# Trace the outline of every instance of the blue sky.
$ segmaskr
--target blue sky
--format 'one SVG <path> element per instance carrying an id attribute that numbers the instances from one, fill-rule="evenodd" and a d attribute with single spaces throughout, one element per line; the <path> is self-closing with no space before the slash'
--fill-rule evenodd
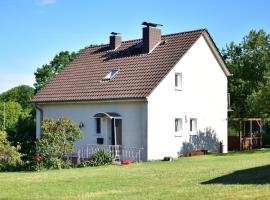
<path id="1" fill-rule="evenodd" d="M 124 0 L 0 0 L 0 93 L 15 86 L 23 84 L 33 85 L 34 81 L 34 71 L 43 64 L 49 63 L 55 54 L 63 50 L 76 51 L 91 44 L 107 43 L 110 31 L 114 31 L 122 33 L 123 40 L 127 40 L 141 37 L 141 24 L 144 20 L 163 24 L 162 33 L 167 34 L 201 28 L 207 28 L 220 49 L 224 47 L 231 41 L 240 42 L 243 37 L 252 29 L 258 29 L 262 28 L 269 33 L 270 31 L 270 0 L 264 0 L 167 0 L 158 1 L 136 0 L 132 1 Z"/>

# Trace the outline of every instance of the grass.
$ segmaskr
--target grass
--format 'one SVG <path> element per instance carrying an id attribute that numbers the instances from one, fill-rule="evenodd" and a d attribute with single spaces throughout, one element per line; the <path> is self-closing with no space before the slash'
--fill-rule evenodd
<path id="1" fill-rule="evenodd" d="M 128 166 L 112 166 L 58 170 L 38 172 L 0 173 L 0 199 L 163 199 L 197 199 L 201 200 L 210 199 L 270 199 L 270 150 L 260 150 L 255 151 L 242 153 L 232 153 L 225 155 L 218 155 L 214 154 L 210 155 L 187 158 L 181 158 L 172 162 L 166 162 L 158 161 L 135 164 Z"/>

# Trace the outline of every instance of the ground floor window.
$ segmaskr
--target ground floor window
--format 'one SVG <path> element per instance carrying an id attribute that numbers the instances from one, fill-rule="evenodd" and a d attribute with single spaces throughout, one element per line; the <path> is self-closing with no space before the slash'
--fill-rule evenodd
<path id="1" fill-rule="evenodd" d="M 190 131 L 192 134 L 196 134 L 197 132 L 197 118 L 190 118 Z"/>
<path id="2" fill-rule="evenodd" d="M 182 136 L 182 118 L 175 118 L 175 130 L 176 136 Z"/>
<path id="3" fill-rule="evenodd" d="M 101 133 L 101 119 L 100 118 L 96 118 L 96 133 L 99 134 Z"/>

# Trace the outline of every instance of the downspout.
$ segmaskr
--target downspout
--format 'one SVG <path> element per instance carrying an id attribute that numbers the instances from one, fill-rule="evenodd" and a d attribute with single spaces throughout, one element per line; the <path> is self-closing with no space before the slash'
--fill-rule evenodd
<path id="1" fill-rule="evenodd" d="M 42 133 L 42 128 L 41 128 L 43 120 L 43 117 L 44 113 L 42 108 L 36 104 L 35 105 L 36 109 L 39 110 L 40 114 L 40 121 L 39 119 L 40 127 L 40 137 Z"/>

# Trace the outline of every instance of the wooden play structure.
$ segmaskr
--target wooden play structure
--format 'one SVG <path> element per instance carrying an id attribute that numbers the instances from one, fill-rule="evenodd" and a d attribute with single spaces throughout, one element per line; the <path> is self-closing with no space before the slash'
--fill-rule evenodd
<path id="1" fill-rule="evenodd" d="M 262 122 L 261 118 L 243 118 L 241 119 L 234 119 L 230 121 L 229 120 L 228 139 L 228 149 L 229 151 L 234 150 L 248 150 L 260 148 L 262 147 Z"/>

